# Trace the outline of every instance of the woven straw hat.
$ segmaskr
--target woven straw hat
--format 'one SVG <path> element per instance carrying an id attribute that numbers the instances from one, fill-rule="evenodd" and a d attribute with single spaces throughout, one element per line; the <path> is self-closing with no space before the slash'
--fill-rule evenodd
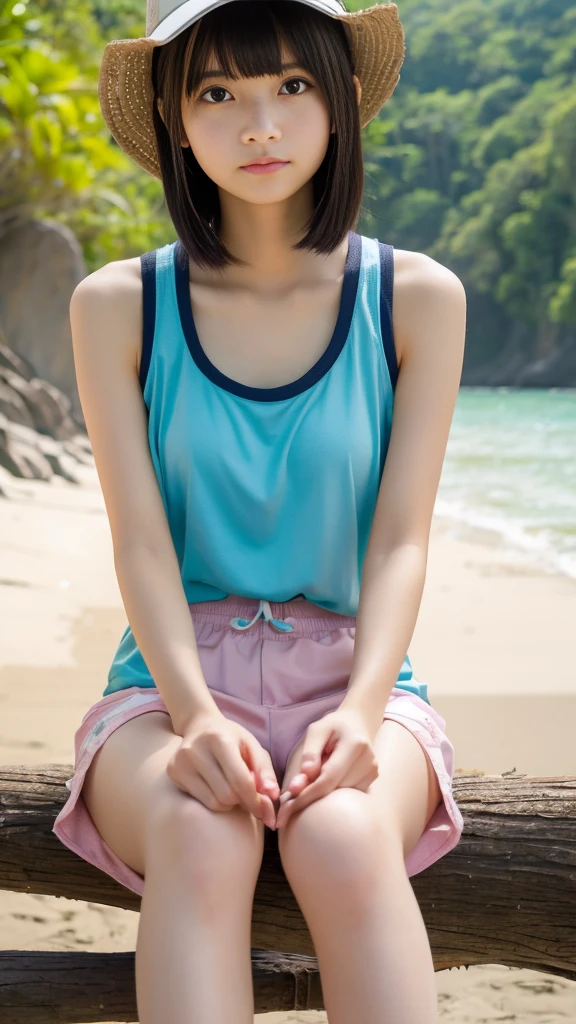
<path id="1" fill-rule="evenodd" d="M 147 0 L 146 37 L 126 40 L 112 40 L 105 48 L 99 72 L 98 95 L 104 118 L 111 133 L 122 149 L 141 166 L 157 178 L 161 178 L 153 120 L 152 54 L 155 47 L 167 43 L 211 10 L 232 0 Z M 397 84 L 405 50 L 404 36 L 396 3 L 379 4 L 360 11 L 348 12 L 341 0 L 299 0 L 344 23 L 351 46 L 355 72 L 362 86 L 359 114 L 362 129 L 370 122 L 393 92 Z"/>

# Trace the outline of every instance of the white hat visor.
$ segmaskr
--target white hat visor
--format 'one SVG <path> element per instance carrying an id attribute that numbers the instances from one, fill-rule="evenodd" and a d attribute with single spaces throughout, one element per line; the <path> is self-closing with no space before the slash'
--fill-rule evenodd
<path id="1" fill-rule="evenodd" d="M 234 0 L 187 0 L 183 3 L 173 0 L 150 0 L 148 8 L 148 15 L 154 24 L 147 25 L 147 37 L 159 44 L 168 42 L 193 23 L 209 12 L 226 3 L 234 2 Z M 327 15 L 337 17 L 346 14 L 346 7 L 338 0 L 299 0 Z"/>

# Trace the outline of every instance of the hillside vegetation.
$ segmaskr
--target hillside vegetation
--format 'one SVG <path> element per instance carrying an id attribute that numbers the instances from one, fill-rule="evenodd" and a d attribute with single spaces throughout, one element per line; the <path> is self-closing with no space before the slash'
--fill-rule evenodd
<path id="1" fill-rule="evenodd" d="M 364 134 L 366 177 L 364 209 L 357 229 L 402 248 L 424 252 L 453 269 L 465 283 L 469 305 L 466 369 L 492 364 L 503 351 L 521 351 L 524 362 L 550 358 L 576 343 L 576 9 L 564 0 L 438 0 L 404 0 L 397 6 L 406 31 L 407 51 L 398 88 Z M 144 35 L 144 0 L 77 0 L 70 6 L 45 0 L 0 1 L 0 234 L 27 217 L 52 217 L 69 225 L 80 238 L 89 270 L 113 259 L 135 255 L 173 239 L 174 230 L 165 210 L 161 185 L 131 162 L 111 139 L 101 118 L 96 91 L 99 60 L 107 40 Z"/>

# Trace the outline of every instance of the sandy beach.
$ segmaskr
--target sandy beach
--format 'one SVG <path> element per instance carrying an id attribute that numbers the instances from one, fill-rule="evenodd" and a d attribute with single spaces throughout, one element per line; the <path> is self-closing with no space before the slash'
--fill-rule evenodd
<path id="1" fill-rule="evenodd" d="M 427 683 L 431 702 L 445 719 L 459 769 L 478 768 L 494 774 L 512 770 L 533 775 L 576 775 L 573 751 L 574 724 L 576 720 L 576 655 L 573 638 L 576 601 L 576 581 L 520 561 L 499 545 L 497 534 L 459 529 L 446 520 L 434 518 L 425 589 L 410 652 L 415 677 Z M 19 480 L 0 469 L 0 484 L 9 497 L 0 500 L 0 754 L 1 763 L 26 764 L 54 761 L 73 763 L 73 734 L 85 710 L 103 695 L 108 668 L 127 621 L 114 571 L 111 538 L 102 494 L 95 467 L 71 462 L 71 470 L 82 480 L 77 486 L 55 476 L 49 483 Z M 489 965 L 436 973 L 440 1019 L 451 1024 L 482 1024 L 489 1021 L 537 1021 L 546 1024 L 576 1019 L 576 983 L 541 973 Z M 88 903 L 0 891 L 0 949 L 127 951 L 135 948 L 138 914 Z M 256 1019 L 276 1024 L 326 1021 L 323 1012 L 258 1015 Z"/>

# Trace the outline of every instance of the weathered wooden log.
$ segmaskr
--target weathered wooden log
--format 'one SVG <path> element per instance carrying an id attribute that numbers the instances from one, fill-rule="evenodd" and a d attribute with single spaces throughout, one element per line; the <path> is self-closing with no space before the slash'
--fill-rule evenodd
<path id="1" fill-rule="evenodd" d="M 464 818 L 464 832 L 457 847 L 411 880 L 428 932 L 436 970 L 485 963 L 532 969 L 576 980 L 576 777 L 488 776 L 479 771 L 455 771 L 453 791 Z M 64 782 L 72 773 L 72 765 L 37 765 L 0 767 L 0 889 L 47 894 L 137 910 L 141 899 L 64 847 L 51 830 L 55 816 L 69 795 Z M 311 998 L 306 1008 L 322 1009 L 320 985 L 315 979 L 308 995 L 296 994 L 293 976 L 299 957 L 314 957 L 314 947 L 304 919 L 287 881 L 278 855 L 277 834 L 267 830 L 265 851 L 254 900 L 252 935 L 256 998 L 261 1001 L 258 985 L 265 985 L 266 1011 L 258 1001 L 257 1013 L 285 1007 L 286 987 L 301 1004 Z M 69 1007 L 74 987 L 74 975 L 64 976 L 66 997 L 51 1017 L 35 1017 L 35 1024 L 43 1020 L 112 1020 L 127 1009 L 123 995 L 118 995 L 116 1009 L 108 1002 L 104 1016 L 83 1017 Z M 264 951 L 280 951 L 282 983 L 278 978 L 278 1003 L 258 971 Z M 31 967 L 30 953 L 10 953 L 12 970 L 17 957 L 20 971 Z M 315 961 L 306 961 L 307 983 L 317 977 Z M 119 964 L 127 954 L 105 954 Z M 96 991 L 110 991 L 110 976 L 105 989 L 95 981 Z M 82 954 L 95 959 L 86 962 L 96 964 L 101 954 Z M 114 976 L 115 993 L 120 991 L 121 982 Z M 76 958 L 80 954 L 62 953 L 61 958 Z M 19 1024 L 28 1018 L 20 1015 L 13 1018 Z M 294 955 L 289 966 L 283 953 Z M 0 977 L 0 1008 L 2 1004 L 2 981 Z M 30 989 L 24 979 L 21 992 Z M 269 972 L 273 958 L 265 961 Z M 11 999 L 16 999 L 13 981 Z"/>
<path id="2" fill-rule="evenodd" d="M 0 1020 L 5 1024 L 88 1024 L 105 1021 L 133 1022 L 138 1020 L 135 991 L 134 953 L 46 952 L 0 951 Z M 316 959 L 252 949 L 252 972 L 256 1013 L 313 1009 L 323 1009 L 322 993 Z"/>

